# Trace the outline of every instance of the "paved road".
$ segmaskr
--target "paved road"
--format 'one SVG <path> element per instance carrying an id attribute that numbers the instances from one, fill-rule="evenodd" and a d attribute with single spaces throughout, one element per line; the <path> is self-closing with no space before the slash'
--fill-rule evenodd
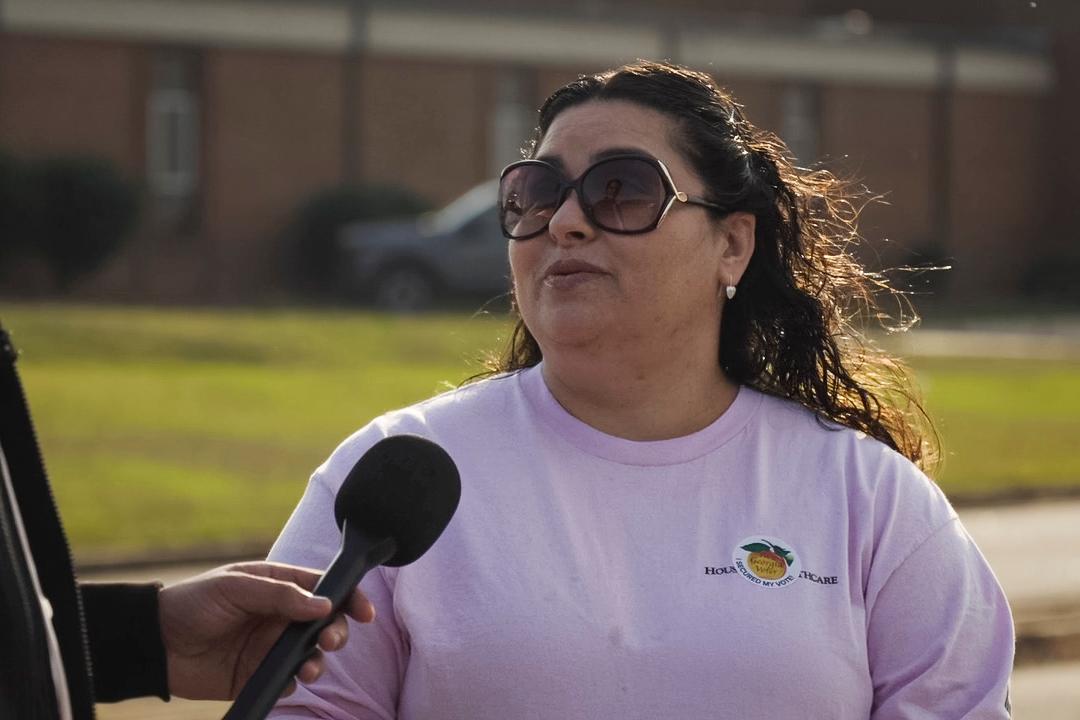
<path id="1" fill-rule="evenodd" d="M 1012 689 L 1014 720 L 1080 720 L 1080 660 L 1074 662 L 1027 666 L 1014 670 Z"/>
<path id="2" fill-rule="evenodd" d="M 1072 607 L 1080 610 L 1080 499 L 1035 502 L 1013 505 L 963 508 L 959 511 L 964 524 L 992 565 L 1018 617 L 1050 609 Z M 191 565 L 124 571 L 100 572 L 83 578 L 135 580 L 154 578 L 170 583 L 212 567 L 215 562 Z"/>
<path id="3" fill-rule="evenodd" d="M 942 330 L 919 328 L 911 332 L 880 338 L 882 345 L 901 356 L 994 358 L 1072 361 L 1080 358 L 1080 334 L 1071 326 L 1068 332 L 1050 333 L 1030 333 L 1020 329 Z"/>
<path id="4" fill-rule="evenodd" d="M 1048 618 L 1054 626 L 1080 621 L 1080 519 L 1080 500 L 1059 500 L 998 507 L 966 508 L 960 511 L 965 525 L 991 563 L 1009 598 L 1020 628 L 1033 627 L 1040 618 Z M 1073 658 L 1070 662 L 1021 666 L 1015 671 L 1013 681 L 1014 717 L 1018 720 L 1080 720 L 1080 658 Z M 224 703 L 195 703 L 175 700 L 167 704 L 154 699 L 99 706 L 99 720 L 218 720 L 229 706 Z M 95 574 L 92 579 L 119 579 L 132 580 L 155 578 L 170 583 L 210 568 L 210 564 Z M 1047 548 L 1047 553 L 1036 552 L 1035 548 Z"/>
<path id="5" fill-rule="evenodd" d="M 967 529 L 989 561 L 1003 586 L 1018 617 L 1048 607 L 1071 605 L 1080 609 L 1080 499 L 1068 500 L 1052 500 L 1014 505 L 966 508 L 960 510 L 961 517 Z"/>
<path id="6" fill-rule="evenodd" d="M 1014 672 L 1012 686 L 1013 720 L 1080 720 L 1080 662 L 1020 667 Z M 177 700 L 165 703 L 157 699 L 146 699 L 98 706 L 98 720 L 220 720 L 228 708 L 228 703 L 205 703 Z"/>

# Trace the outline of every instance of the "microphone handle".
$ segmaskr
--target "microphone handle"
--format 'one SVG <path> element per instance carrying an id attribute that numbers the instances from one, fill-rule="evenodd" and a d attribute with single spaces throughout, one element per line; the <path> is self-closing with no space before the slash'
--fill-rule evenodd
<path id="1" fill-rule="evenodd" d="M 357 532 L 350 531 L 346 523 L 342 526 L 343 538 L 341 549 L 313 591 L 314 595 L 328 597 L 333 605 L 333 612 L 323 619 L 305 622 L 293 622 L 285 629 L 236 698 L 223 720 L 263 720 L 279 698 L 282 692 L 315 647 L 319 632 L 330 623 L 366 572 L 390 559 L 396 551 L 396 542 L 391 538 L 373 540 Z"/>

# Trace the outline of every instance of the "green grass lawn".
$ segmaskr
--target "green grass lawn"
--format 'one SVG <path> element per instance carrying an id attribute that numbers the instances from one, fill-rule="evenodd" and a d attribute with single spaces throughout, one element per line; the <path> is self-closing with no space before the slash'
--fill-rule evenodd
<path id="1" fill-rule="evenodd" d="M 1080 360 L 1064 361 L 979 358 L 913 358 L 913 364 L 926 398 L 928 410 L 941 434 L 946 455 L 937 480 L 951 496 L 993 493 L 1010 489 L 1080 487 Z"/>
<path id="2" fill-rule="evenodd" d="M 14 306 L 0 308 L 0 315 L 21 350 L 20 368 L 60 509 L 77 556 L 274 538 L 301 494 L 310 474 L 346 436 L 383 411 L 430 396 L 478 371 L 480 350 L 494 347 L 507 326 L 503 318 L 456 316 L 412 318 L 329 312 L 242 312 Z"/>
<path id="3" fill-rule="evenodd" d="M 350 312 L 173 310 L 10 305 L 0 308 L 0 316 L 23 352 L 19 363 L 54 487 L 77 557 L 272 540 L 303 491 L 309 474 L 346 436 L 380 413 L 437 393 L 478 371 L 481 352 L 497 348 L 509 327 L 503 317 L 455 315 L 404 318 Z M 1080 485 L 1080 363 L 970 359 L 915 360 L 932 415 L 939 420 L 948 456 L 939 482 L 954 496 L 1023 487 Z"/>

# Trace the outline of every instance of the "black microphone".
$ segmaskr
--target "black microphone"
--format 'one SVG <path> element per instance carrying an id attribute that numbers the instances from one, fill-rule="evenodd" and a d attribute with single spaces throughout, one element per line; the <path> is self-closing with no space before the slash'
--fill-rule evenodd
<path id="1" fill-rule="evenodd" d="M 453 516 L 460 498 L 460 478 L 454 462 L 440 445 L 412 434 L 386 437 L 370 448 L 349 472 L 336 496 L 335 516 L 342 533 L 342 547 L 313 591 L 315 595 L 329 597 L 335 610 L 323 620 L 291 623 L 285 630 L 245 685 L 223 720 L 263 720 L 286 686 L 315 647 L 319 633 L 345 605 L 346 600 L 367 571 L 379 565 L 402 566 L 415 561 L 434 544 Z"/>

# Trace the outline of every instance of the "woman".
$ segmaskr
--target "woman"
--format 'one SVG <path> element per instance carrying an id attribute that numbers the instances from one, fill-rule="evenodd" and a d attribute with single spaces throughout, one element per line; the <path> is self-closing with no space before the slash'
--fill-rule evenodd
<path id="1" fill-rule="evenodd" d="M 510 166 L 501 178 L 500 203 L 520 320 L 495 376 L 378 419 L 346 441 L 318 471 L 270 557 L 295 564 L 326 564 L 339 544 L 330 519 L 334 493 L 353 462 L 383 435 L 417 432 L 443 445 L 459 465 L 464 489 L 457 515 L 434 548 L 411 567 L 373 571 L 361 585 L 378 610 L 374 628 L 356 629 L 350 646 L 327 661 L 326 676 L 279 704 L 275 717 L 412 718 L 697 718 L 1005 718 L 1014 633 L 1003 592 L 942 494 L 915 465 L 931 460 L 929 435 L 918 429 L 896 365 L 855 346 L 844 320 L 852 300 L 869 299 L 868 277 L 842 246 L 854 236 L 854 211 L 834 177 L 793 169 L 778 140 L 754 128 L 707 76 L 669 65 L 638 63 L 560 88 L 544 105 L 530 159 Z M 621 181 L 618 215 L 600 203 L 612 178 Z"/>

